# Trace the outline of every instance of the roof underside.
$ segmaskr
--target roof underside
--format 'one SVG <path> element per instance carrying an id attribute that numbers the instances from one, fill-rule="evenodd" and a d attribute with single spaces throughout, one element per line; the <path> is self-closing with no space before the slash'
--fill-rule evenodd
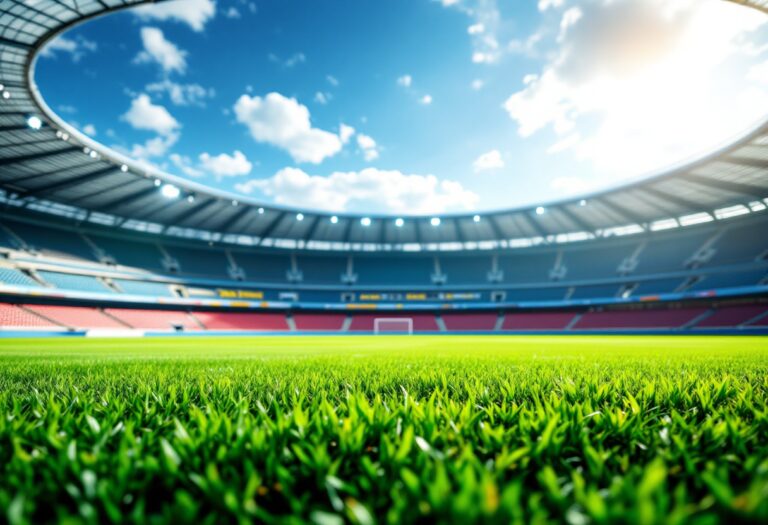
<path id="1" fill-rule="evenodd" d="M 0 189 L 5 203 L 107 224 L 210 239 L 228 234 L 250 238 L 255 244 L 274 245 L 276 240 L 298 242 L 300 246 L 316 243 L 359 244 L 388 248 L 439 243 L 501 242 L 513 239 L 550 238 L 560 235 L 579 233 L 598 236 L 608 230 L 631 225 L 647 230 L 655 222 L 703 213 L 715 217 L 715 210 L 742 205 L 749 211 L 768 196 L 768 124 L 724 151 L 679 170 L 581 199 L 547 205 L 543 213 L 536 213 L 536 206 L 486 214 L 442 217 L 439 226 L 432 225 L 429 217 L 406 217 L 401 227 L 390 217 L 374 217 L 368 227 L 361 224 L 361 216 L 341 215 L 332 223 L 330 214 L 262 205 L 160 173 L 147 173 L 144 168 L 75 131 L 48 110 L 30 80 L 34 56 L 46 40 L 69 26 L 110 11 L 140 4 L 146 0 L 36 0 L 0 0 L 0 81 L 10 98 L 0 97 Z M 182 196 L 172 201 L 161 195 L 158 185 L 168 182 L 181 188 Z M 40 115 L 45 122 L 41 130 L 32 130 L 26 122 L 29 115 Z M 765 11 L 768 0 L 739 0 Z"/>

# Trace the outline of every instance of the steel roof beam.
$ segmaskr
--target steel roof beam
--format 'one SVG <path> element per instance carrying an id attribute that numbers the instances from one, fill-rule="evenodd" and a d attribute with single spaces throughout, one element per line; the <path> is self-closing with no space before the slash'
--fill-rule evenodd
<path id="1" fill-rule="evenodd" d="M 207 209 L 214 204 L 220 201 L 216 199 L 212 198 L 199 204 L 195 204 L 186 210 L 176 216 L 171 218 L 168 225 L 184 227 L 180 225 L 189 218 Z"/>
<path id="2" fill-rule="evenodd" d="M 213 229 L 220 232 L 231 233 L 230 230 L 233 226 L 250 212 L 254 209 L 249 206 L 243 205 L 241 210 L 237 211 L 233 216 L 228 219 L 221 225 Z"/>
<path id="3" fill-rule="evenodd" d="M 34 197 L 38 198 L 47 196 L 57 191 L 65 189 L 85 183 L 116 170 L 116 166 L 111 166 L 96 171 L 77 176 L 78 177 L 64 179 L 60 181 L 42 186 L 33 190 L 26 191 L 21 194 L 23 198 Z"/>
<path id="4" fill-rule="evenodd" d="M 108 210 L 111 212 L 113 208 L 120 208 L 143 199 L 154 194 L 158 194 L 158 188 L 152 184 L 151 186 L 144 188 L 125 196 L 119 196 L 101 205 L 96 209 L 100 211 Z"/>
<path id="5" fill-rule="evenodd" d="M 565 206 L 561 206 L 554 209 L 560 212 L 573 222 L 580 228 L 584 231 L 592 233 L 596 230 L 595 226 L 591 224 L 585 220 L 579 217 Z"/>
<path id="6" fill-rule="evenodd" d="M 646 225 L 648 223 L 648 219 L 641 217 L 623 206 L 617 204 L 607 199 L 601 199 L 596 201 L 611 209 L 612 211 L 631 223 L 638 224 L 643 230 L 647 230 Z"/>
<path id="7" fill-rule="evenodd" d="M 703 210 L 702 206 L 688 199 L 662 191 L 652 186 L 643 186 L 640 190 L 654 197 L 683 208 L 686 213 L 696 213 L 704 211 L 711 214 L 710 210 Z"/>
<path id="8" fill-rule="evenodd" d="M 24 155 L 16 157 L 0 158 L 0 166 L 16 164 L 28 161 L 43 159 L 48 157 L 52 157 L 76 152 L 81 150 L 77 147 L 69 147 L 61 149 L 49 151 L 39 152 L 32 154 Z"/>
<path id="9" fill-rule="evenodd" d="M 680 176 L 690 182 L 712 189 L 726 191 L 750 197 L 760 201 L 768 195 L 768 188 L 766 188 L 746 183 L 715 179 L 709 177 L 687 173 Z"/>
<path id="10" fill-rule="evenodd" d="M 282 220 L 285 216 L 285 213 L 281 211 L 282 212 L 277 212 L 275 217 L 267 226 L 263 232 L 259 235 L 260 239 L 258 245 L 261 246 L 266 238 L 269 238 L 278 225 Z"/>

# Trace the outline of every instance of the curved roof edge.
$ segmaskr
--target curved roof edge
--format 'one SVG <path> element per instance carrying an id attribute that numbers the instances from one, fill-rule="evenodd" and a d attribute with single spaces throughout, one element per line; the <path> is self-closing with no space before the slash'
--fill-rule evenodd
<path id="1" fill-rule="evenodd" d="M 409 245 L 505 242 L 516 239 L 538 239 L 545 242 L 564 236 L 601 236 L 622 229 L 652 230 L 656 223 L 697 216 L 704 220 L 719 220 L 719 210 L 737 208 L 755 212 L 768 196 L 768 121 L 734 143 L 693 162 L 657 175 L 584 196 L 491 212 L 429 216 L 402 216 L 400 222 L 390 215 L 337 214 L 294 207 L 269 205 L 149 168 L 85 136 L 51 111 L 38 91 L 33 79 L 36 56 L 44 44 L 61 32 L 97 16 L 149 2 L 145 0 L 83 0 L 71 5 L 63 0 L 40 0 L 33 6 L 14 0 L 12 6 L 0 15 L 0 153 L 0 184 L 6 202 L 14 201 L 38 210 L 83 215 L 83 219 L 123 226 L 184 232 L 188 235 L 232 235 L 253 238 L 259 246 L 282 240 L 300 243 L 363 244 L 397 249 Z M 768 12 L 768 0 L 728 0 Z M 180 198 L 165 198 L 158 187 L 167 184 L 180 188 Z M 45 122 L 40 130 L 30 129 L 26 121 L 30 115 L 39 115 Z"/>

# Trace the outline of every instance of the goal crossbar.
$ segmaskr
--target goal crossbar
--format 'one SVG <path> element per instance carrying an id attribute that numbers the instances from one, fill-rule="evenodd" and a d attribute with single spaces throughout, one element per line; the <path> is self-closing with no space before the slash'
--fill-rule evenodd
<path id="1" fill-rule="evenodd" d="M 374 321 L 374 335 L 387 334 L 404 334 L 413 335 L 413 318 L 376 318 Z"/>

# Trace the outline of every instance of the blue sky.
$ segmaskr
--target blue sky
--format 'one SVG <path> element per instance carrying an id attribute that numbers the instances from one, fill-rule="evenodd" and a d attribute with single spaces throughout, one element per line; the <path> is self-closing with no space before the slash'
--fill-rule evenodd
<path id="1" fill-rule="evenodd" d="M 768 54 L 764 17 L 718 0 L 325 0 L 181 0 L 110 15 L 75 28 L 52 42 L 40 57 L 35 78 L 48 104 L 61 116 L 99 141 L 161 170 L 263 201 L 333 211 L 424 214 L 495 209 L 558 199 L 615 185 L 695 157 L 736 137 L 768 111 Z"/>

